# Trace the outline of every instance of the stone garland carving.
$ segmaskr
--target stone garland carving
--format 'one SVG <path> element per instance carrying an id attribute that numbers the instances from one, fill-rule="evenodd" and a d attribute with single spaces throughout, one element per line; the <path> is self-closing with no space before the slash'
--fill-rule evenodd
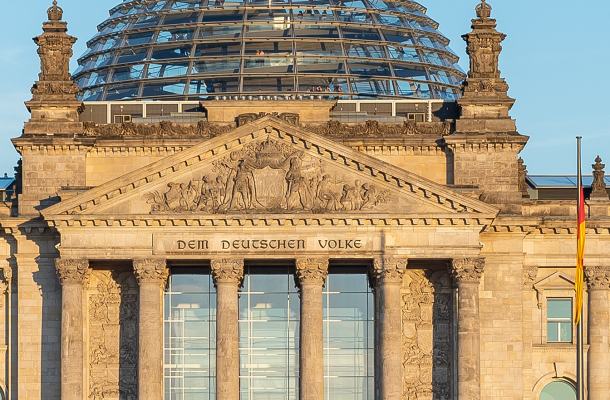
<path id="1" fill-rule="evenodd" d="M 280 113 L 276 112 L 270 113 L 261 112 L 259 113 L 248 113 L 237 115 L 238 128 L 266 116 L 272 116 L 279 119 L 283 120 L 294 125 L 299 126 L 300 124 L 300 115 L 293 113 Z"/>
<path id="2" fill-rule="evenodd" d="M 523 159 L 520 157 L 518 160 L 518 180 L 519 190 L 524 198 L 529 196 L 527 189 L 528 187 L 526 180 L 527 172 L 527 167 L 524 163 Z"/>
<path id="3" fill-rule="evenodd" d="M 403 291 L 402 300 L 402 323 L 403 327 L 402 342 L 403 364 L 403 400 L 447 400 L 451 398 L 451 366 L 452 360 L 451 337 L 451 298 L 450 279 L 445 271 L 434 272 L 419 270 L 407 270 L 405 282 L 409 290 Z"/>
<path id="4" fill-rule="evenodd" d="M 135 293 L 135 284 L 132 273 L 118 273 L 110 271 L 94 271 L 93 276 L 96 283 L 90 288 L 92 292 L 89 298 L 89 392 L 88 399 L 93 400 L 113 399 L 136 400 L 138 396 L 138 382 L 137 378 L 138 362 L 138 297 Z"/>
<path id="5" fill-rule="evenodd" d="M 72 284 L 82 284 L 87 281 L 90 273 L 89 264 L 88 260 L 84 259 L 55 259 L 56 271 L 61 285 Z"/>
<path id="6" fill-rule="evenodd" d="M 296 262 L 295 281 L 298 287 L 306 283 L 314 283 L 320 286 L 324 286 L 328 271 L 328 259 L 320 259 L 309 258 L 305 259 L 297 259 Z"/>
<path id="7" fill-rule="evenodd" d="M 354 136 L 377 135 L 447 135 L 452 132 L 452 121 L 422 123 L 418 123 L 414 121 L 408 121 L 403 124 L 380 123 L 375 120 L 370 120 L 364 123 L 356 124 L 346 124 L 335 120 L 331 120 L 324 124 L 318 125 L 305 125 L 304 129 L 320 135 L 329 136 Z"/>
<path id="8" fill-rule="evenodd" d="M 230 259 L 217 259 L 211 260 L 211 273 L 215 285 L 222 283 L 237 284 L 239 288 L 242 286 L 244 277 L 244 260 L 240 258 L 234 258 Z"/>
<path id="9" fill-rule="evenodd" d="M 314 158 L 291 146 L 268 138 L 264 141 L 251 143 L 221 159 L 214 161 L 212 171 L 217 175 L 206 174 L 199 180 L 192 180 L 187 183 L 169 182 L 167 192 L 154 191 L 143 196 L 151 206 L 151 212 L 170 212 L 179 213 L 188 212 L 223 213 L 232 211 L 290 213 L 301 211 L 320 213 L 343 211 L 375 210 L 379 205 L 388 203 L 390 199 L 390 191 L 377 189 L 374 184 L 356 180 L 352 183 L 341 176 L 324 174 L 325 166 L 321 160 Z"/>
<path id="10" fill-rule="evenodd" d="M 604 266 L 595 266 L 593 267 L 586 267 L 584 270 L 589 289 L 596 290 L 594 289 L 602 290 L 606 290 L 610 289 L 610 267 Z"/>
<path id="11" fill-rule="evenodd" d="M 533 285 L 538 273 L 538 267 L 536 266 L 530 266 L 528 267 L 524 267 L 523 272 L 523 285 L 525 290 L 531 290 L 533 289 Z"/>
<path id="12" fill-rule="evenodd" d="M 598 155 L 595 160 L 596 163 L 592 165 L 593 171 L 594 180 L 591 186 L 592 190 L 590 198 L 599 198 L 608 199 L 608 194 L 606 188 L 604 167 L 606 165 L 601 163 L 602 159 Z"/>
<path id="13" fill-rule="evenodd" d="M 466 258 L 464 259 L 454 259 L 449 267 L 449 271 L 456 284 L 465 283 L 479 283 L 484 271 L 484 258 Z"/>
<path id="14" fill-rule="evenodd" d="M 509 89 L 509 85 L 502 79 L 485 79 L 478 81 L 465 81 L 462 86 L 462 89 L 466 92 L 499 92 L 506 93 Z"/>
<path id="15" fill-rule="evenodd" d="M 154 283 L 166 287 L 169 272 L 166 264 L 166 260 L 156 259 L 133 259 L 134 274 L 139 285 L 140 284 Z"/>
<path id="16" fill-rule="evenodd" d="M 404 258 L 376 258 L 374 261 L 372 270 L 370 274 L 371 278 L 371 286 L 374 288 L 381 284 L 391 283 L 398 284 L 402 283 L 403 277 L 407 267 L 408 259 Z"/>
<path id="17" fill-rule="evenodd" d="M 235 124 L 222 125 L 216 124 L 212 124 L 207 121 L 199 121 L 197 125 L 187 124 L 175 124 L 170 121 L 162 121 L 157 124 L 136 124 L 129 122 L 121 124 L 96 124 L 92 122 L 84 122 L 84 133 L 89 136 L 106 137 L 146 136 L 159 136 L 163 137 L 170 136 L 194 136 L 210 138 L 229 132 L 235 128 Z"/>

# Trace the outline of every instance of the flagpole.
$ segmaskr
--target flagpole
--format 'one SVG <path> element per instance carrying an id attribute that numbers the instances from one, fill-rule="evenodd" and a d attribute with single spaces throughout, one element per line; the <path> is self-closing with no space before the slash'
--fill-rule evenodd
<path id="1" fill-rule="evenodd" d="M 582 312 L 583 310 L 583 306 L 581 302 L 580 317 L 577 326 L 577 380 L 577 400 L 585 400 L 584 383 L 584 370 L 583 347 L 584 341 L 583 322 L 584 316 Z M 577 139 L 577 161 L 578 203 L 578 210 L 580 210 L 581 204 L 582 179 L 581 162 L 581 141 L 582 137 L 578 136 Z"/>

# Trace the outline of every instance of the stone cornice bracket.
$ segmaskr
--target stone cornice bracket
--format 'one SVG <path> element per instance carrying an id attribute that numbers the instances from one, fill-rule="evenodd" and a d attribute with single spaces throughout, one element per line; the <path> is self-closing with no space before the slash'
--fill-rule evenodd
<path id="1" fill-rule="evenodd" d="M 57 275 L 62 286 L 71 284 L 76 285 L 83 285 L 88 279 L 90 275 L 89 261 L 86 259 L 56 259 L 55 262 Z"/>
<path id="2" fill-rule="evenodd" d="M 134 275 L 139 285 L 146 284 L 157 284 L 164 288 L 166 287 L 169 274 L 166 261 L 165 259 L 134 259 L 133 261 Z"/>
<path id="3" fill-rule="evenodd" d="M 328 266 L 329 262 L 327 258 L 304 258 L 302 259 L 297 259 L 295 263 L 296 270 L 295 271 L 295 282 L 298 288 L 306 284 L 314 284 L 323 287 L 325 283 L 328 272 Z"/>
<path id="4" fill-rule="evenodd" d="M 232 258 L 228 259 L 215 259 L 211 260 L 211 272 L 215 286 L 222 283 L 237 284 L 239 288 L 242 286 L 244 277 L 244 262 L 243 258 Z"/>
<path id="5" fill-rule="evenodd" d="M 610 290 L 610 266 L 595 266 L 593 267 L 585 267 L 584 271 L 589 290 Z"/>
<path id="6" fill-rule="evenodd" d="M 453 259 L 448 269 L 449 274 L 454 280 L 455 284 L 466 283 L 479 283 L 482 277 L 484 270 L 484 265 L 485 261 L 484 258 L 465 258 L 463 259 Z"/>
<path id="7" fill-rule="evenodd" d="M 370 274 L 371 280 L 371 286 L 374 288 L 382 284 L 401 284 L 405 273 L 408 262 L 408 258 L 376 258 L 374 260 L 372 269 Z"/>
<path id="8" fill-rule="evenodd" d="M 538 272 L 538 266 L 528 266 L 523 268 L 523 289 L 529 291 L 533 290 L 533 285 L 537 276 Z"/>

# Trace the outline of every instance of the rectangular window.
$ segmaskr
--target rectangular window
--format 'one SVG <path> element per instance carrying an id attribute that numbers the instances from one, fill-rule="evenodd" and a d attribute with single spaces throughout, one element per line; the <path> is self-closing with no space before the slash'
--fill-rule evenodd
<path id="1" fill-rule="evenodd" d="M 368 282 L 366 267 L 336 267 L 330 266 L 323 294 L 325 400 L 372 400 L 374 396 L 374 304 L 373 295 Z"/>
<path id="2" fill-rule="evenodd" d="M 547 342 L 572 342 L 572 299 L 547 299 Z"/>
<path id="3" fill-rule="evenodd" d="M 169 284 L 164 300 L 164 377 L 165 399 L 192 399 L 211 400 L 215 399 L 216 319 L 216 295 L 214 285 L 208 268 L 193 267 L 191 268 L 172 268 Z"/>

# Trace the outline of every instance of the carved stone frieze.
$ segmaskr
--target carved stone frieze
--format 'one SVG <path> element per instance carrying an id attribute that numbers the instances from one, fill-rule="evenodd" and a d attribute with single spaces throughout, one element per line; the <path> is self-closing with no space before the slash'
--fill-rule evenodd
<path id="1" fill-rule="evenodd" d="M 182 183 L 172 182 L 167 184 L 168 189 L 164 192 L 154 191 L 145 195 L 145 199 L 151 206 L 151 212 L 171 212 L 175 213 L 194 212 L 216 213 L 239 212 L 257 212 L 292 213 L 302 211 L 317 213 L 344 211 L 377 210 L 379 206 L 390 202 L 390 191 L 378 189 L 376 185 L 356 179 L 352 181 L 338 174 L 325 173 L 326 166 L 322 161 L 288 145 L 268 138 L 262 141 L 251 143 L 223 158 L 215 161 L 209 174 L 203 175 L 201 179 Z"/>
<path id="2" fill-rule="evenodd" d="M 370 274 L 371 278 L 371 283 L 373 288 L 383 284 L 398 284 L 402 283 L 404 273 L 405 273 L 408 260 L 407 258 L 376 258 L 373 263 L 373 267 Z"/>
<path id="3" fill-rule="evenodd" d="M 402 295 L 402 318 L 403 332 L 402 336 L 403 382 L 403 399 L 409 400 L 430 399 L 447 400 L 451 398 L 451 368 L 452 364 L 451 329 L 451 290 L 449 285 L 450 279 L 445 271 L 435 272 L 420 270 L 407 270 Z"/>
<path id="4" fill-rule="evenodd" d="M 484 271 L 484 258 L 465 258 L 463 259 L 453 259 L 449 268 L 449 272 L 456 284 L 465 283 L 479 283 Z"/>
<path id="5" fill-rule="evenodd" d="M 88 348 L 89 360 L 88 364 L 89 374 L 89 380 L 88 399 L 94 400 L 113 399 L 134 400 L 138 398 L 138 382 L 137 378 L 138 362 L 138 295 L 135 281 L 131 273 L 118 273 L 110 271 L 93 271 L 89 288 L 90 292 L 89 301 L 89 339 Z"/>
<path id="6" fill-rule="evenodd" d="M 244 277 L 244 260 L 240 258 L 233 258 L 229 259 L 215 259 L 211 260 L 211 273 L 213 278 L 214 284 L 225 283 L 236 284 L 241 288 Z"/>
<path id="7" fill-rule="evenodd" d="M 533 285 L 538 273 L 538 267 L 536 266 L 529 266 L 523 268 L 523 284 L 524 290 L 531 290 L 533 289 Z"/>
<path id="8" fill-rule="evenodd" d="M 473 92 L 478 93 L 485 92 L 489 93 L 498 92 L 506 93 L 510 88 L 504 79 L 484 79 L 480 80 L 468 80 L 464 82 L 462 87 L 465 92 Z"/>
<path id="9" fill-rule="evenodd" d="M 82 285 L 88 279 L 90 272 L 88 259 L 56 259 L 55 262 L 57 274 L 62 285 L 73 284 L 78 284 Z"/>
<path id="10" fill-rule="evenodd" d="M 259 113 L 247 113 L 238 115 L 237 120 L 239 128 L 240 127 L 266 116 L 272 116 L 298 126 L 300 125 L 300 115 L 295 113 L 283 113 L 273 112 L 271 113 L 261 112 Z"/>
<path id="11" fill-rule="evenodd" d="M 84 133 L 89 136 L 104 137 L 151 136 L 167 137 L 190 136 L 194 136 L 206 138 L 211 138 L 228 132 L 236 128 L 234 124 L 212 124 L 207 121 L 199 121 L 197 125 L 187 124 L 175 124 L 170 121 L 163 121 L 157 124 L 136 124 L 129 122 L 121 124 L 96 124 L 92 122 L 84 122 Z"/>
<path id="12" fill-rule="evenodd" d="M 602 159 L 598 155 L 595 159 L 596 163 L 592 165 L 593 169 L 593 175 L 594 179 L 592 185 L 591 184 L 592 191 L 590 195 L 591 199 L 597 198 L 598 199 L 608 199 L 608 193 L 606 189 L 607 186 L 605 182 L 605 171 L 604 173 L 605 164 L 601 163 Z"/>
<path id="13" fill-rule="evenodd" d="M 590 290 L 606 290 L 610 289 L 610 267 L 606 266 L 594 266 L 592 267 L 587 267 L 584 269 L 586 281 Z"/>
<path id="14" fill-rule="evenodd" d="M 364 123 L 356 124 L 347 124 L 334 120 L 328 122 L 320 125 L 307 125 L 303 128 L 320 135 L 329 136 L 355 136 L 378 135 L 386 136 L 417 135 L 449 135 L 452 131 L 452 125 L 451 121 L 420 123 L 413 121 L 408 121 L 402 124 L 380 123 L 375 120 L 370 120 Z"/>
<path id="15" fill-rule="evenodd" d="M 133 262 L 134 274 L 139 285 L 140 284 L 154 283 L 166 287 L 169 272 L 166 264 L 166 260 L 162 259 L 134 259 Z"/>
<path id="16" fill-rule="evenodd" d="M 307 258 L 305 259 L 297 259 L 296 262 L 295 281 L 298 286 L 309 283 L 313 283 L 323 287 L 328 273 L 328 259 L 323 259 Z"/>

